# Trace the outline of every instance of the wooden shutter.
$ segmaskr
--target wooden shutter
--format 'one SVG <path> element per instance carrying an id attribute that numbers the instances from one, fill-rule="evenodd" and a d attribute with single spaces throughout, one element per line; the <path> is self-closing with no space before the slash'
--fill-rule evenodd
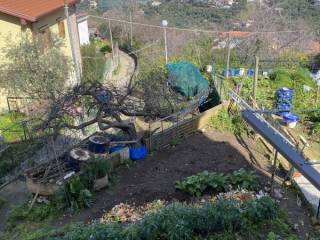
<path id="1" fill-rule="evenodd" d="M 59 36 L 64 39 L 66 35 L 65 32 L 65 27 L 64 22 L 65 21 L 61 20 L 59 21 L 58 22 Z"/>

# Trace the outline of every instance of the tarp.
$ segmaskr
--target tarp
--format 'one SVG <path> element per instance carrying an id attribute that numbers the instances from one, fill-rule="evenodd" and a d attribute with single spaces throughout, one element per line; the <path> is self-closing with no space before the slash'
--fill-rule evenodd
<path id="1" fill-rule="evenodd" d="M 209 83 L 201 74 L 199 70 L 196 66 L 191 63 L 186 61 L 171 64 L 167 64 L 166 67 L 168 69 L 169 75 L 168 82 L 171 88 L 175 91 L 186 97 L 198 97 L 200 98 L 204 96 L 208 96 L 209 92 Z"/>

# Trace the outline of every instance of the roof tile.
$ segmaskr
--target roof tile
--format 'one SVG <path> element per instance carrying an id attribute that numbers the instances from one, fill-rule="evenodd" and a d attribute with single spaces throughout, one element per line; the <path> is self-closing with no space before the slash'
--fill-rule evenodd
<path id="1" fill-rule="evenodd" d="M 0 12 L 1 12 L 33 22 L 37 21 L 39 18 L 44 16 L 63 7 L 64 5 L 64 0 L 0 0 Z M 67 0 L 69 5 L 75 4 L 79 0 Z"/>

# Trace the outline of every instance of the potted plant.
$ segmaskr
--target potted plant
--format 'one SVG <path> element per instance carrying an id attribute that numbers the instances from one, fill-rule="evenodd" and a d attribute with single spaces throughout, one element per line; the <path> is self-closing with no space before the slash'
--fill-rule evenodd
<path id="1" fill-rule="evenodd" d="M 88 168 L 88 172 L 90 176 L 94 179 L 94 188 L 95 190 L 99 190 L 108 186 L 109 182 L 109 177 L 108 177 L 111 171 L 112 166 L 110 161 L 104 158 L 100 157 L 96 158 L 94 158 L 90 163 Z"/>

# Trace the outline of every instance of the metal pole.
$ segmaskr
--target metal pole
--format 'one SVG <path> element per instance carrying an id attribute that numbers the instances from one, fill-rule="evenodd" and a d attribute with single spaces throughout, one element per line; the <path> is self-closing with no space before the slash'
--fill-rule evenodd
<path id="1" fill-rule="evenodd" d="M 257 55 L 255 58 L 255 72 L 253 84 L 253 98 L 254 102 L 256 102 L 256 98 L 257 86 L 258 79 L 259 65 L 259 58 Z"/>
<path id="2" fill-rule="evenodd" d="M 130 13 L 130 45 L 132 48 L 133 42 L 133 31 L 132 16 L 132 12 L 130 11 L 129 15 Z"/>
<path id="3" fill-rule="evenodd" d="M 111 44 L 112 50 L 112 61 L 114 58 L 114 49 L 113 38 L 111 26 L 111 21 L 110 20 L 108 21 L 109 25 L 109 32 Z"/>
<path id="4" fill-rule="evenodd" d="M 69 14 L 69 7 L 67 2 L 66 0 L 64 1 L 65 5 L 64 9 L 65 11 L 65 15 L 67 20 L 68 30 L 70 42 L 72 54 L 74 66 L 75 68 L 76 77 L 76 81 L 75 85 L 80 84 L 81 78 L 80 70 L 79 67 L 76 54 L 75 52 L 74 41 L 72 29 L 72 27 Z"/>
<path id="5" fill-rule="evenodd" d="M 165 62 L 167 65 L 168 61 L 168 55 L 167 40 L 167 31 L 165 26 L 164 28 L 164 33 L 165 47 Z"/>
<path id="6" fill-rule="evenodd" d="M 228 34 L 228 41 L 227 39 L 228 43 L 227 41 L 228 46 L 226 47 L 228 47 L 227 60 L 227 67 L 226 71 L 227 69 L 226 75 L 226 79 L 229 79 L 229 75 L 230 63 L 231 47 L 230 42 L 230 34 Z"/>

